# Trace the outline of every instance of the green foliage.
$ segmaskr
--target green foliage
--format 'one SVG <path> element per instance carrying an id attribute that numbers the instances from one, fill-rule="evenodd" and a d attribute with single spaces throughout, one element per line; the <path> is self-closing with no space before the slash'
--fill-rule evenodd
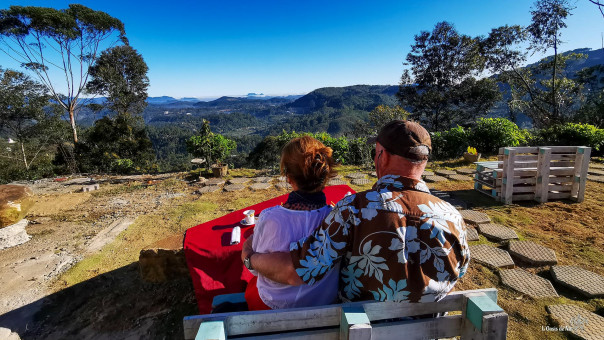
<path id="1" fill-rule="evenodd" d="M 204 119 L 198 134 L 189 138 L 186 143 L 188 152 L 197 157 L 205 158 L 208 169 L 214 162 L 219 163 L 223 163 L 226 159 L 236 147 L 236 142 L 226 138 L 222 135 L 213 133 L 210 129 L 210 122 Z"/>
<path id="2" fill-rule="evenodd" d="M 403 107 L 410 108 L 412 119 L 419 121 L 429 130 L 439 131 L 458 124 L 466 124 L 474 120 L 478 116 L 486 114 L 501 97 L 500 93 L 494 80 L 487 78 L 477 80 L 476 77 L 484 70 L 486 61 L 480 52 L 480 39 L 460 34 L 456 30 L 449 22 L 441 22 L 436 24 L 432 32 L 424 31 L 415 36 L 415 43 L 406 58 L 411 67 L 404 72 L 401 78 L 400 88 L 397 96 Z"/>
<path id="3" fill-rule="evenodd" d="M 469 139 L 469 131 L 460 126 L 447 130 L 433 133 L 431 137 L 432 141 L 432 157 L 439 159 L 451 159 L 460 157 L 470 144 Z"/>
<path id="4" fill-rule="evenodd" d="M 12 6 L 8 9 L 0 10 L 0 43 L 4 46 L 3 51 L 37 76 L 58 103 L 69 115 L 74 142 L 77 142 L 76 113 L 83 103 L 78 98 L 85 88 L 89 70 L 97 56 L 101 43 L 117 32 L 119 40 L 127 44 L 123 22 L 103 12 L 95 11 L 80 4 L 70 4 L 68 8 L 59 10 L 53 8 L 29 6 Z M 68 88 L 67 93 L 62 94 L 55 91 L 56 88 Z M 57 86 L 60 82 L 64 86 Z"/>
<path id="5" fill-rule="evenodd" d="M 370 155 L 372 146 L 366 144 L 366 138 L 355 138 L 349 139 L 345 137 L 339 137 L 335 138 L 324 132 L 320 133 L 298 133 L 294 131 L 290 133 L 283 131 L 279 136 L 267 136 L 259 143 L 249 155 L 247 161 L 250 166 L 257 168 L 265 168 L 278 169 L 281 155 L 282 149 L 291 139 L 306 135 L 310 136 L 320 141 L 325 145 L 332 148 L 333 152 L 332 156 L 337 163 L 344 165 L 350 164 L 359 165 L 363 165 L 371 162 Z"/>
<path id="6" fill-rule="evenodd" d="M 527 131 L 519 129 L 517 125 L 509 120 L 504 118 L 481 118 L 474 127 L 470 130 L 469 137 L 469 143 L 481 153 L 486 154 L 497 154 L 499 147 L 514 147 L 526 144 L 529 136 Z"/>
<path id="7" fill-rule="evenodd" d="M 598 128 L 592 125 L 586 124 L 566 123 L 564 124 L 559 124 L 537 131 L 536 135 L 537 139 L 536 142 L 542 145 L 550 145 L 587 146 L 592 148 L 592 156 L 600 156 L 604 154 L 604 129 Z"/>
<path id="8" fill-rule="evenodd" d="M 133 117 L 127 114 L 121 114 L 114 118 L 107 116 L 96 121 L 93 127 L 86 131 L 84 141 L 75 145 L 75 155 L 81 170 L 86 172 L 103 173 L 109 172 L 124 173 L 157 171 L 152 144 L 139 117 Z"/>
<path id="9" fill-rule="evenodd" d="M 106 106 L 111 110 L 119 114 L 138 114 L 142 112 L 146 106 L 147 93 L 147 89 L 149 85 L 149 80 L 147 76 L 148 68 L 142 56 L 134 49 L 128 45 L 116 46 L 102 52 L 98 59 L 90 69 L 90 75 L 91 79 L 86 86 L 87 93 L 101 95 L 107 98 Z"/>
<path id="10" fill-rule="evenodd" d="M 0 157 L 3 161 L 0 167 L 4 170 L 10 169 L 10 173 L 6 173 L 2 177 L 15 179 L 22 178 L 34 178 L 42 174 L 52 172 L 53 166 L 51 162 L 52 158 L 47 156 L 54 153 L 53 149 L 55 144 L 61 139 L 65 126 L 60 119 L 60 115 L 49 101 L 50 97 L 47 93 L 44 86 L 32 80 L 26 75 L 17 71 L 0 69 L 0 133 L 5 137 L 0 140 Z M 16 143 L 10 144 L 4 142 L 10 137 Z"/>

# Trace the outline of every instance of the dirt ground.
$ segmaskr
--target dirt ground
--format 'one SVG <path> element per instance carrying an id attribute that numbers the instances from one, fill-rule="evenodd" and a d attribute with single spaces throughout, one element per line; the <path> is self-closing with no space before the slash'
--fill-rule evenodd
<path id="1" fill-rule="evenodd" d="M 0 251 L 0 326 L 18 331 L 22 339 L 60 339 L 71 338 L 94 339 L 182 339 L 182 317 L 198 313 L 189 277 L 158 284 L 147 283 L 140 278 L 137 260 L 140 249 L 158 240 L 184 231 L 188 228 L 258 202 L 286 193 L 278 189 L 256 192 L 244 190 L 229 195 L 220 192 L 198 195 L 199 186 L 180 173 L 153 179 L 140 176 L 122 179 L 98 177 L 102 189 L 88 194 L 78 191 L 88 178 L 73 179 L 62 182 L 44 181 L 33 184 L 36 204 L 27 218 L 33 222 L 26 228 L 32 239 L 25 244 Z M 604 220 L 604 184 L 588 182 L 586 200 L 579 204 L 568 201 L 551 202 L 541 205 L 529 203 L 504 206 L 472 190 L 472 182 L 450 182 L 434 185 L 435 189 L 446 191 L 468 203 L 470 208 L 485 212 L 496 222 L 513 228 L 522 240 L 533 240 L 555 250 L 560 264 L 575 264 L 604 276 L 604 234 L 602 227 Z M 502 286 L 496 271 L 472 262 L 469 271 L 456 286 L 457 290 L 498 287 L 499 303 L 510 316 L 509 339 L 566 338 L 563 333 L 543 335 L 541 326 L 553 326 L 545 310 L 546 305 L 556 303 L 572 303 L 604 316 L 604 299 L 586 299 L 558 287 L 560 298 L 536 300 Z M 528 268 L 544 278 L 551 278 L 548 268 Z M 261 173 L 251 170 L 242 170 L 231 175 L 238 176 L 255 176 Z M 121 224 L 124 230 L 117 235 L 108 231 Z M 344 167 L 342 173 L 358 171 L 351 167 Z M 358 192 L 371 186 L 351 186 Z M 489 243 L 481 236 L 479 243 Z M 436 163 L 433 167 L 449 165 Z"/>

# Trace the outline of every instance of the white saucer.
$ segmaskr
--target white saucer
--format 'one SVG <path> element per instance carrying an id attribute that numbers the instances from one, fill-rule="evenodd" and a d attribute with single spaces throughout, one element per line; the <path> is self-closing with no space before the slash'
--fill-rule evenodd
<path id="1" fill-rule="evenodd" d="M 246 219 L 244 219 L 240 221 L 240 224 L 246 226 L 256 225 L 255 224 L 255 223 L 248 224 L 245 220 Z"/>

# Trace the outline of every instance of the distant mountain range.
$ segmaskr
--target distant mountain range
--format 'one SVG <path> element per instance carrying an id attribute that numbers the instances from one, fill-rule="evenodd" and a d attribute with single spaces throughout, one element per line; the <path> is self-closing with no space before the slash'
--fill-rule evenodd
<path id="1" fill-rule="evenodd" d="M 244 97 L 232 97 L 226 96 L 207 101 L 196 98 L 177 98 L 166 96 L 148 98 L 148 105 L 143 114 L 144 121 L 151 125 L 162 125 L 194 121 L 204 118 L 210 120 L 213 128 L 222 133 L 237 135 L 258 135 L 277 134 L 284 130 L 307 131 L 311 132 L 326 131 L 335 135 L 346 134 L 354 130 L 358 121 L 366 121 L 369 113 L 378 105 L 397 105 L 398 101 L 395 95 L 398 90 L 398 85 L 353 85 L 355 86 L 319 88 L 305 95 L 275 96 L 267 96 L 263 94 L 251 93 Z M 604 64 L 604 50 L 578 49 L 570 52 L 587 54 L 587 59 L 570 60 L 565 71 L 567 77 L 575 77 L 578 71 L 586 67 Z M 502 100 L 487 116 L 507 116 L 507 108 Z M 86 125 L 101 117 L 85 110 L 80 115 L 79 120 Z M 530 126 L 530 119 L 522 116 L 519 125 Z M 95 102 L 102 103 L 105 98 L 95 98 Z M 526 65 L 530 68 L 536 64 Z M 233 118 L 239 121 L 232 122 Z"/>

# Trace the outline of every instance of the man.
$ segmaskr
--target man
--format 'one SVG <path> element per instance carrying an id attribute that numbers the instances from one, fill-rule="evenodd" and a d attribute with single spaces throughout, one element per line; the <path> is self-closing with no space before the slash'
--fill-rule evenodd
<path id="1" fill-rule="evenodd" d="M 466 271 L 469 261 L 469 251 L 466 239 L 466 226 L 460 213 L 449 204 L 430 194 L 429 190 L 421 178 L 431 151 L 431 142 L 429 133 L 417 123 L 406 121 L 392 121 L 381 129 L 376 139 L 374 162 L 379 179 L 372 189 L 348 196 L 341 200 L 320 226 L 308 237 L 291 244 L 289 253 L 273 253 L 267 254 L 253 253 L 250 240 L 246 241 L 241 257 L 246 266 L 275 281 L 291 285 L 312 284 L 320 280 L 340 261 L 339 296 L 343 302 L 365 300 L 427 302 L 440 300 L 450 292 L 456 282 Z"/>

